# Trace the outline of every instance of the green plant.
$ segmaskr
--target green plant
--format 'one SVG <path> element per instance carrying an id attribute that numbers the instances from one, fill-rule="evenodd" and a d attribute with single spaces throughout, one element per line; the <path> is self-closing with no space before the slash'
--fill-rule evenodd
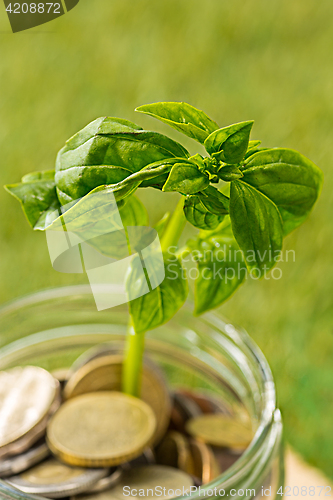
<path id="1" fill-rule="evenodd" d="M 136 108 L 141 112 L 157 118 L 205 146 L 208 156 L 192 155 L 180 144 L 162 134 L 143 130 L 132 122 L 116 118 L 99 118 L 69 139 L 58 154 L 55 171 L 37 172 L 25 176 L 20 184 L 6 186 L 7 190 L 20 201 L 30 224 L 37 230 L 62 228 L 64 224 L 63 214 L 53 221 L 49 216 L 66 204 L 66 228 L 75 232 L 87 227 L 100 214 L 91 210 L 92 196 L 96 193 L 114 193 L 124 226 L 148 225 L 147 211 L 134 194 L 138 188 L 152 187 L 164 191 L 175 191 L 183 195 L 172 217 L 165 216 L 157 226 L 164 255 L 165 279 L 158 287 L 128 303 L 131 315 L 124 369 L 123 389 L 130 394 L 138 395 L 145 332 L 169 320 L 183 304 L 188 292 L 188 284 L 182 265 L 182 257 L 189 253 L 194 254 L 199 274 L 195 282 L 195 314 L 200 314 L 221 304 L 233 293 L 244 280 L 248 271 L 258 278 L 263 276 L 278 262 L 284 237 L 303 222 L 312 208 L 320 192 L 322 181 L 321 171 L 309 160 L 296 151 L 280 148 L 260 148 L 260 141 L 249 141 L 253 122 L 247 121 L 221 128 L 204 113 L 185 103 L 157 103 Z M 201 231 L 176 253 L 170 251 L 178 245 L 186 220 Z M 128 286 L 143 287 L 143 278 L 136 275 L 134 268 L 128 279 Z M 107 255 L 114 255 L 105 239 L 99 239 L 98 248 Z"/>

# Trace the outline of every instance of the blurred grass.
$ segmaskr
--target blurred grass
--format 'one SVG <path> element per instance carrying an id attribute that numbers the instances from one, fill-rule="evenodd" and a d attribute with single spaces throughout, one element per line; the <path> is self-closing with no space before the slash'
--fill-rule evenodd
<path id="1" fill-rule="evenodd" d="M 333 477 L 332 391 L 333 387 L 332 357 L 333 353 L 332 306 L 333 284 L 332 238 L 333 178 L 332 172 L 333 90 L 333 3 L 329 0 L 269 0 L 232 0 L 169 0 L 164 2 L 153 0 L 93 0 L 81 0 L 78 6 L 65 16 L 44 26 L 12 35 L 4 9 L 0 6 L 0 143 L 1 159 L 0 184 L 13 183 L 29 171 L 53 168 L 56 153 L 67 138 L 94 118 L 104 115 L 120 116 L 166 132 L 167 128 L 147 117 L 136 115 L 133 110 L 137 105 L 160 100 L 184 100 L 204 110 L 222 126 L 242 120 L 255 119 L 253 138 L 260 138 L 266 146 L 282 146 L 297 149 L 317 163 L 325 172 L 325 184 L 321 198 L 308 222 L 286 240 L 286 249 L 295 249 L 296 260 L 282 263 L 283 279 L 248 283 L 220 310 L 231 320 L 245 327 L 264 351 L 273 369 L 285 422 L 287 440 L 310 461 Z M 85 277 L 60 274 L 51 269 L 43 234 L 32 233 L 16 201 L 0 189 L 0 302 L 41 288 L 86 281 Z M 156 218 L 161 210 L 149 193 L 148 202 Z M 186 139 L 184 143 L 195 152 L 195 145 Z M 174 138 L 181 137 L 175 132 L 169 131 Z"/>

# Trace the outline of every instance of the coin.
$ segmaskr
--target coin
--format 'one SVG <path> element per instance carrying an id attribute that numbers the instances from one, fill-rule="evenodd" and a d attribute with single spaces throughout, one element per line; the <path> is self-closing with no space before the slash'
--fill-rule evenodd
<path id="1" fill-rule="evenodd" d="M 156 457 L 157 463 L 177 468 L 189 474 L 194 474 L 194 469 L 193 460 L 187 438 L 179 432 L 171 431 L 170 430 L 156 449 Z"/>
<path id="2" fill-rule="evenodd" d="M 71 367 L 69 371 L 69 377 L 73 375 L 78 369 L 85 365 L 89 362 L 96 358 L 108 355 L 117 354 L 121 354 L 122 348 L 122 344 L 113 340 L 112 342 L 107 342 L 96 345 L 83 352 L 74 362 Z"/>
<path id="3" fill-rule="evenodd" d="M 26 434 L 21 438 L 3 447 L 0 451 L 0 455 L 1 459 L 3 459 L 20 454 L 24 453 L 32 446 L 41 438 L 45 436 L 46 427 L 48 422 L 50 418 L 55 412 L 59 408 L 61 401 L 60 388 L 58 388 L 55 400 L 54 400 L 48 413 L 41 421 Z"/>
<path id="4" fill-rule="evenodd" d="M 64 398 L 69 399 L 85 393 L 100 391 L 121 391 L 122 370 L 123 356 L 119 354 L 101 354 L 96 350 L 98 355 L 76 370 L 69 379 L 64 390 Z M 165 433 L 170 419 L 171 405 L 168 389 L 161 373 L 157 366 L 151 362 L 145 361 L 142 376 L 142 382 L 141 399 L 147 403 L 153 410 L 155 414 L 157 424 L 153 442 L 155 443 L 159 442 Z"/>
<path id="5" fill-rule="evenodd" d="M 194 466 L 194 476 L 199 478 L 203 484 L 207 484 L 220 474 L 219 467 L 214 455 L 212 449 L 204 443 L 196 440 L 192 438 L 189 442 L 191 454 L 192 454 Z"/>
<path id="6" fill-rule="evenodd" d="M 190 420 L 186 424 L 186 429 L 189 434 L 209 444 L 217 446 L 238 449 L 245 449 L 251 441 L 253 436 L 252 430 L 248 427 L 232 418 L 219 414 L 203 414 L 203 415 Z"/>
<path id="7" fill-rule="evenodd" d="M 18 367 L 5 371 L 0 372 L 0 458 L 23 451 L 36 442 L 44 431 L 46 426 L 48 415 L 51 411 L 55 411 L 57 405 L 59 406 L 60 402 L 57 398 L 59 397 L 59 382 L 52 375 L 42 368 L 32 366 Z"/>
<path id="8" fill-rule="evenodd" d="M 185 433 L 185 425 L 186 421 L 197 416 L 203 414 L 200 408 L 195 401 L 191 400 L 187 395 L 181 392 L 177 391 L 173 393 L 172 398 L 173 404 L 171 412 L 170 421 L 170 428 L 179 432 L 183 434 Z"/>
<path id="9" fill-rule="evenodd" d="M 221 413 L 231 415 L 231 412 L 226 405 L 219 399 L 215 395 L 209 394 L 211 393 L 195 392 L 181 389 L 180 393 L 186 396 L 195 402 L 200 408 L 202 413 Z"/>
<path id="10" fill-rule="evenodd" d="M 67 381 L 69 377 L 70 373 L 68 369 L 66 368 L 62 368 L 51 371 L 51 374 L 54 378 L 58 380 L 61 386 L 61 388 L 63 388 Z"/>
<path id="11" fill-rule="evenodd" d="M 52 452 L 67 464 L 91 467 L 107 467 L 119 464 L 140 455 L 152 440 L 156 425 L 156 420 L 152 409 L 140 399 L 117 392 L 106 391 L 81 395 L 64 403 L 50 421 L 47 428 L 47 442 Z"/>
<path id="12" fill-rule="evenodd" d="M 217 464 L 218 466 L 220 474 L 221 473 L 225 471 L 230 467 L 238 460 L 239 456 L 235 454 L 232 450 L 225 448 L 221 448 L 213 446 L 212 445 L 212 450 Z"/>
<path id="13" fill-rule="evenodd" d="M 186 420 L 184 414 L 177 408 L 173 404 L 171 411 L 170 417 L 169 428 L 171 430 L 175 430 L 179 432 L 184 433 L 185 431 L 185 424 Z"/>
<path id="14" fill-rule="evenodd" d="M 145 449 L 141 455 L 134 459 L 129 462 L 122 463 L 122 467 L 126 469 L 127 468 L 131 468 L 139 466 L 154 464 L 156 463 L 156 459 L 153 449 L 149 447 Z"/>
<path id="15" fill-rule="evenodd" d="M 86 495 L 83 497 L 75 497 L 71 500 L 126 500 L 124 499 L 136 500 L 140 496 L 151 499 L 157 497 L 162 500 L 174 498 L 190 492 L 190 488 L 194 485 L 192 477 L 180 470 L 165 466 L 159 465 L 153 465 L 151 466 L 143 466 L 125 471 L 120 482 L 113 488 L 97 495 Z"/>
<path id="16" fill-rule="evenodd" d="M 71 375 L 64 388 L 64 398 L 69 399 L 87 393 L 101 391 L 112 391 L 120 389 L 123 357 L 118 354 L 112 354 L 92 359 L 82 366 Z"/>
<path id="17" fill-rule="evenodd" d="M 46 458 L 50 453 L 48 448 L 44 440 L 43 440 L 36 443 L 32 448 L 25 452 L 19 455 L 7 458 L 7 459 L 0 461 L 0 477 L 5 477 L 14 475 L 19 473 L 40 462 Z"/>
<path id="18" fill-rule="evenodd" d="M 60 498 L 89 490 L 95 483 L 108 474 L 108 469 L 85 469 L 77 467 L 71 467 L 58 461 L 57 459 L 51 458 L 19 475 L 10 477 L 6 481 L 11 485 L 26 493 L 44 495 L 50 498 Z"/>
<path id="19" fill-rule="evenodd" d="M 119 482 L 121 478 L 123 473 L 123 469 L 120 467 L 116 467 L 118 468 L 112 468 L 110 472 L 107 476 L 100 479 L 94 484 L 92 488 L 89 488 L 89 493 L 96 493 L 109 489 L 113 487 Z"/>
<path id="20" fill-rule="evenodd" d="M 199 405 L 192 399 L 185 394 L 176 391 L 173 395 L 174 405 L 183 413 L 185 420 L 187 420 L 198 416 L 203 413 Z"/>

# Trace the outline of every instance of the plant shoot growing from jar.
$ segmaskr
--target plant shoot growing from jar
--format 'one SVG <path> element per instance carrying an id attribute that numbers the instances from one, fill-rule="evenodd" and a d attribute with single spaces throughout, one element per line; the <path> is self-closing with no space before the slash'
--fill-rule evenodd
<path id="1" fill-rule="evenodd" d="M 156 286 L 150 286 L 146 294 L 142 292 L 147 285 L 147 269 L 139 275 L 135 264 L 128 269 L 126 284 L 128 290 L 136 289 L 136 298 L 129 301 L 129 320 L 126 351 L 123 369 L 123 392 L 139 397 L 145 332 L 167 322 L 183 304 L 188 294 L 188 282 L 181 258 L 191 253 L 195 256 L 197 271 L 194 287 L 194 314 L 198 315 L 217 307 L 230 297 L 245 279 L 247 271 L 257 278 L 263 277 L 276 263 L 282 250 L 283 238 L 303 223 L 318 198 L 322 183 L 322 173 L 314 163 L 296 151 L 290 149 L 260 147 L 260 140 L 249 140 L 254 121 L 245 121 L 221 128 L 203 112 L 185 103 L 163 102 L 141 106 L 136 110 L 158 119 L 203 145 L 207 154 L 191 155 L 181 144 L 162 134 L 146 130 L 127 120 L 108 117 L 98 118 L 68 140 L 58 154 L 55 170 L 34 172 L 23 177 L 21 183 L 6 186 L 7 191 L 20 201 L 26 216 L 33 229 L 45 231 L 58 225 L 80 236 L 99 217 L 98 224 L 104 224 L 111 215 L 106 211 L 96 213 L 90 210 L 95 193 L 112 194 L 117 204 L 128 244 L 127 227 L 149 226 L 147 210 L 135 194 L 137 190 L 150 187 L 166 192 L 176 192 L 182 195 L 173 214 L 166 213 L 156 226 L 164 261 L 164 279 Z M 120 246 L 106 234 L 91 239 L 91 244 L 107 257 L 116 257 Z M 177 247 L 186 222 L 200 230 L 181 248 Z M 57 219 L 48 217 L 56 211 L 60 214 Z"/>

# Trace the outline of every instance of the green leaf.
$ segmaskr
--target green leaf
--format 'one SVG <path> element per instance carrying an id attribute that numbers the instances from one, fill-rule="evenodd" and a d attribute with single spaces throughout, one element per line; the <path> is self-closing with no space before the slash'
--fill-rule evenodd
<path id="1" fill-rule="evenodd" d="M 117 201 L 118 208 L 121 208 L 138 187 L 144 179 L 157 177 L 161 172 L 170 170 L 170 166 L 166 161 L 166 164 L 148 166 L 130 176 L 123 181 L 117 184 L 104 186 L 99 186 L 91 191 L 85 196 L 75 203 L 69 203 L 67 209 L 64 214 L 54 219 L 50 219 L 44 229 L 61 230 L 65 224 L 68 231 L 89 233 L 91 227 L 98 228 L 97 222 L 102 223 L 103 221 L 110 226 L 110 220 L 114 226 L 118 222 L 114 222 L 117 218 L 117 211 L 114 201 Z"/>
<path id="2" fill-rule="evenodd" d="M 201 314 L 209 310 L 217 307 L 227 300 L 243 282 L 246 275 L 246 266 L 243 259 L 242 254 L 231 232 L 228 228 L 224 228 L 219 234 L 214 234 L 210 236 L 210 233 L 198 236 L 197 239 L 189 242 L 189 247 L 192 252 L 192 257 L 197 260 L 198 276 L 195 281 L 195 314 Z"/>
<path id="3" fill-rule="evenodd" d="M 278 208 L 283 219 L 284 233 L 287 234 L 298 226 L 305 220 L 312 208 L 320 193 L 323 179 L 322 171 L 312 162 L 299 153 L 290 149 L 277 148 L 258 152 L 249 158 L 242 169 L 244 176 L 242 180 L 255 188 L 273 201 Z"/>
<path id="4" fill-rule="evenodd" d="M 238 163 L 243 159 L 248 147 L 250 134 L 254 121 L 245 121 L 215 131 L 206 138 L 204 145 L 208 153 L 221 161 L 228 163 Z"/>
<path id="5" fill-rule="evenodd" d="M 129 121 L 123 119 L 112 117 L 102 117 L 95 120 L 88 125 L 66 141 L 66 150 L 75 149 L 83 144 L 93 137 L 99 135 L 105 135 L 117 133 L 125 133 L 142 130 L 141 127 Z"/>
<path id="6" fill-rule="evenodd" d="M 259 146 L 261 143 L 261 141 L 257 140 L 251 140 L 253 141 L 249 141 L 248 148 L 246 153 L 244 157 L 245 159 L 257 152 L 261 149 L 265 149 L 263 148 L 259 148 Z"/>
<path id="7" fill-rule="evenodd" d="M 59 204 L 56 192 L 54 178 L 54 171 L 45 171 L 43 172 L 34 172 L 23 177 L 22 183 L 5 186 L 5 189 L 17 199 L 21 204 L 23 210 L 31 226 L 35 229 L 43 229 L 44 221 L 47 214 L 59 208 Z"/>
<path id="8" fill-rule="evenodd" d="M 125 228 L 128 226 L 148 226 L 149 224 L 148 212 L 144 205 L 136 196 L 133 195 L 127 198 L 125 203 L 120 209 L 120 213 L 123 224 Z"/>
<path id="9" fill-rule="evenodd" d="M 229 182 L 233 180 L 236 180 L 243 177 L 243 174 L 238 165 L 226 165 L 219 169 L 219 170 L 217 174 L 220 179 L 226 182 Z"/>
<path id="10" fill-rule="evenodd" d="M 58 197 L 62 205 L 80 198 L 96 187 L 106 184 L 114 184 L 124 179 L 132 173 L 139 171 L 149 164 L 174 157 L 185 158 L 189 157 L 189 153 L 180 144 L 165 136 L 154 132 L 143 131 L 130 122 L 113 118 L 104 118 L 94 122 L 70 139 L 58 154 L 56 164 L 56 182 Z"/>
<path id="11" fill-rule="evenodd" d="M 203 144 L 208 135 L 218 128 L 218 125 L 213 121 L 203 112 L 186 103 L 180 102 L 161 102 L 159 103 L 148 104 L 136 108 L 136 111 L 144 113 L 158 119 L 179 131 Z"/>
<path id="12" fill-rule="evenodd" d="M 125 232 L 126 228 L 129 226 L 149 226 L 148 214 L 146 209 L 140 200 L 135 196 L 133 195 L 127 198 L 125 203 L 119 210 L 120 215 L 125 231 L 119 226 L 119 231 L 109 233 L 101 234 L 88 240 L 87 242 L 102 254 L 112 258 L 121 259 L 128 256 L 129 249 L 127 236 Z M 109 221 L 105 219 L 105 227 L 107 232 L 107 225 Z M 98 230 L 102 231 L 103 229 L 100 223 L 98 226 Z"/>
<path id="13" fill-rule="evenodd" d="M 195 227 L 201 229 L 207 230 L 216 228 L 222 221 L 225 215 L 216 215 L 210 212 L 203 204 L 199 196 L 187 196 L 184 203 L 184 213 L 187 220 Z"/>
<path id="14" fill-rule="evenodd" d="M 47 181 L 49 180 L 54 181 L 55 174 L 55 170 L 51 170 L 47 171 L 38 171 L 27 174 L 26 175 L 22 177 L 21 182 L 24 183 L 31 183 L 37 181 Z"/>
<path id="15" fill-rule="evenodd" d="M 176 158 L 174 157 L 151 164 L 146 167 L 145 166 L 145 170 L 152 170 L 158 167 L 161 167 L 169 165 L 170 167 L 168 172 L 155 176 L 150 179 L 145 180 L 141 183 L 140 187 L 153 187 L 162 190 L 163 186 L 167 179 L 170 171 L 173 165 L 177 163 L 188 163 L 188 159 Z"/>
<path id="16" fill-rule="evenodd" d="M 163 187 L 163 191 L 176 191 L 183 194 L 194 194 L 206 188 L 209 184 L 209 178 L 199 170 L 197 166 L 189 163 L 184 163 L 178 164 L 177 162 L 172 168 L 168 178 L 166 182 Z"/>
<path id="17" fill-rule="evenodd" d="M 71 168 L 57 172 L 55 177 L 58 191 L 61 199 L 61 193 L 69 193 L 72 200 L 80 199 L 93 189 L 99 185 L 115 184 L 123 180 L 133 173 L 132 171 L 123 167 L 119 167 L 110 165 L 102 165 L 98 166 L 86 166 Z"/>
<path id="18" fill-rule="evenodd" d="M 183 269 L 179 260 L 173 255 L 164 255 L 165 271 L 165 277 L 162 283 L 149 293 L 129 302 L 129 307 L 136 333 L 142 333 L 150 329 L 155 328 L 169 320 L 179 309 L 183 305 L 188 293 L 188 287 L 184 269 Z M 130 288 L 135 287 L 136 290 L 144 289 L 146 285 L 146 279 L 141 273 L 137 272 L 138 266 L 134 265 L 129 273 L 127 286 Z"/>
<path id="19" fill-rule="evenodd" d="M 282 220 L 279 212 L 275 204 L 268 198 L 256 189 L 242 181 L 234 181 L 231 183 L 230 204 L 230 216 L 232 225 L 232 229 L 236 240 L 243 253 L 248 268 L 258 277 L 263 276 L 267 271 L 273 267 L 279 257 L 282 246 L 283 237 Z"/>
<path id="20" fill-rule="evenodd" d="M 261 143 L 261 141 L 259 140 L 251 140 L 250 142 L 249 140 L 248 147 L 248 151 L 252 150 L 254 148 L 258 147 Z"/>
<path id="21" fill-rule="evenodd" d="M 229 213 L 229 198 L 222 193 L 214 187 L 210 185 L 206 189 L 199 193 L 199 195 L 201 202 L 205 207 L 209 211 L 214 214 L 219 215 L 223 215 Z"/>

